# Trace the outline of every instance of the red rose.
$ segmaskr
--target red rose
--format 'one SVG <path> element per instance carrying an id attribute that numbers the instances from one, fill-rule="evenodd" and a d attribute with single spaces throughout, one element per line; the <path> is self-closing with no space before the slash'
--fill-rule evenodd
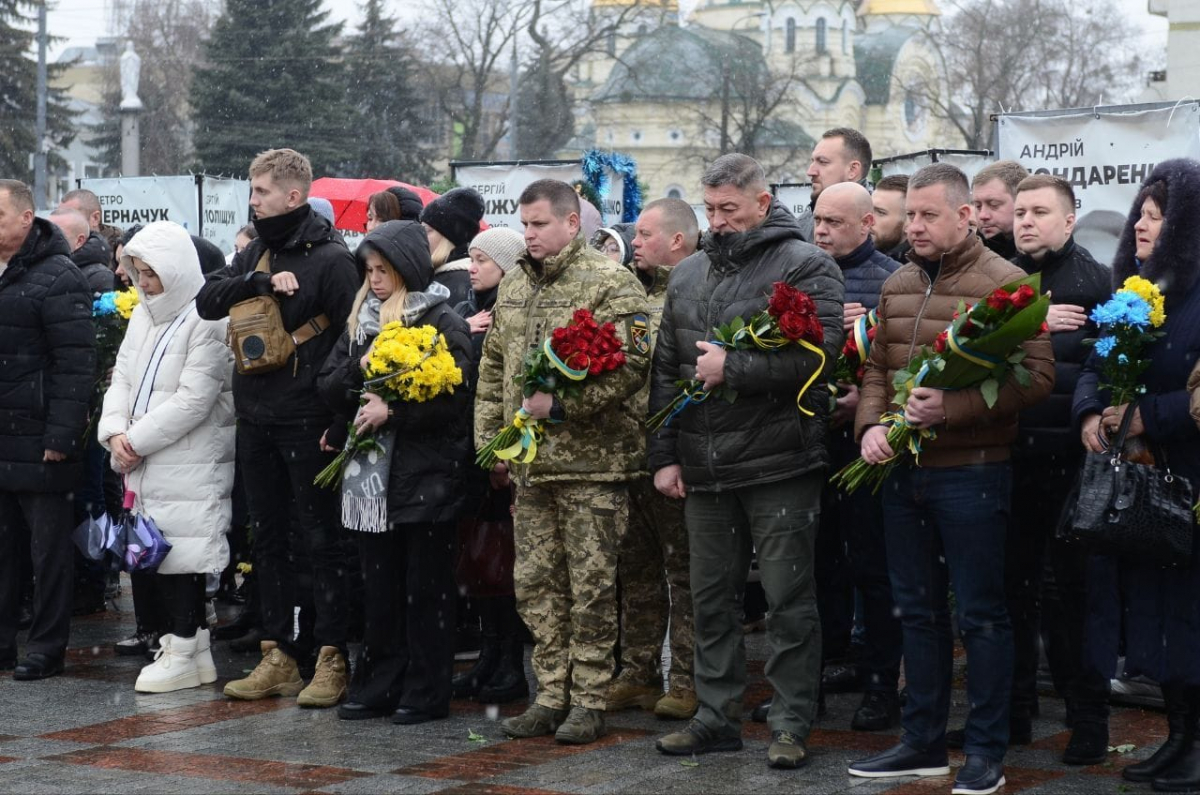
<path id="1" fill-rule="evenodd" d="M 801 291 L 794 290 L 792 297 L 792 310 L 805 314 L 816 314 L 816 307 L 810 296 Z"/>
<path id="2" fill-rule="evenodd" d="M 876 336 L 877 326 L 873 326 L 868 329 L 867 334 L 867 340 L 873 342 Z"/>
<path id="3" fill-rule="evenodd" d="M 967 318 L 960 327 L 959 331 L 960 335 L 967 337 L 974 331 L 974 327 L 970 318 Z"/>
<path id="4" fill-rule="evenodd" d="M 933 351 L 937 353 L 944 353 L 947 347 L 949 331 L 945 330 L 938 335 L 933 344 Z"/>
<path id="5" fill-rule="evenodd" d="M 856 378 L 857 382 L 861 384 L 864 378 L 865 374 L 865 364 L 859 366 L 856 372 Z"/>
<path id="6" fill-rule="evenodd" d="M 612 354 L 611 359 L 613 363 L 613 370 L 626 364 L 626 356 L 624 352 L 618 351 Z"/>
<path id="7" fill-rule="evenodd" d="M 1013 307 L 1017 309 L 1022 309 L 1031 304 L 1037 296 L 1031 286 L 1026 284 L 1020 286 L 1012 295 L 1011 300 Z"/>
<path id="8" fill-rule="evenodd" d="M 788 311 L 782 314 L 778 319 L 780 331 L 787 339 L 794 341 L 801 339 L 805 334 L 808 329 L 808 325 L 804 316 L 794 312 Z"/>
<path id="9" fill-rule="evenodd" d="M 1041 325 L 1039 333 L 1045 333 L 1049 332 L 1049 328 L 1048 323 L 1044 321 Z"/>
<path id="10" fill-rule="evenodd" d="M 997 288 L 987 299 L 987 303 L 990 308 L 998 311 L 1002 311 L 1012 304 L 1012 296 L 1001 288 Z"/>
<path id="11" fill-rule="evenodd" d="M 858 354 L 858 348 L 854 334 L 849 334 L 841 354 L 850 359 L 856 358 Z"/>
<path id="12" fill-rule="evenodd" d="M 594 358 L 591 362 L 588 368 L 589 374 L 593 376 L 600 375 L 603 371 L 603 366 L 602 361 L 598 358 Z"/>
<path id="13" fill-rule="evenodd" d="M 773 291 L 768 301 L 768 313 L 777 318 L 789 311 L 794 309 L 795 303 L 795 295 L 799 292 L 795 288 L 783 281 L 773 283 Z"/>
<path id="14" fill-rule="evenodd" d="M 814 314 L 807 316 L 808 327 L 807 332 L 804 336 L 808 341 L 818 345 L 824 342 L 824 330 L 818 317 Z"/>

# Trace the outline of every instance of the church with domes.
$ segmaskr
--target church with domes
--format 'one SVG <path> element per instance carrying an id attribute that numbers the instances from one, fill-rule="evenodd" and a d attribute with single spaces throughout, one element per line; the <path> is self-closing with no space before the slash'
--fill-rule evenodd
<path id="1" fill-rule="evenodd" d="M 592 14 L 626 19 L 605 52 L 582 62 L 572 84 L 579 107 L 573 147 L 621 151 L 635 159 L 649 199 L 670 195 L 696 204 L 701 201 L 700 178 L 704 166 L 722 151 L 747 151 L 765 164 L 772 183 L 807 182 L 805 174 L 814 141 L 827 129 L 844 126 L 859 129 L 870 139 L 876 158 L 937 147 L 958 148 L 962 138 L 933 108 L 950 106 L 945 64 L 936 44 L 941 13 L 933 0 L 699 0 L 682 20 L 676 0 L 592 0 Z M 630 14 L 628 6 L 653 7 L 652 22 L 645 13 Z"/>

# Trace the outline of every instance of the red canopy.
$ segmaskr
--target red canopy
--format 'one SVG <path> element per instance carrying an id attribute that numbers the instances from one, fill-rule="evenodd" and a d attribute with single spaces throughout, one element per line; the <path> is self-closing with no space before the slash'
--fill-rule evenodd
<path id="1" fill-rule="evenodd" d="M 370 196 L 391 187 L 400 186 L 412 190 L 420 197 L 423 204 L 427 204 L 440 195 L 425 187 L 416 186 L 393 180 L 369 179 L 350 179 L 323 177 L 313 181 L 309 195 L 326 199 L 332 204 L 335 217 L 335 227 L 342 230 L 362 233 L 365 229 L 368 204 Z"/>

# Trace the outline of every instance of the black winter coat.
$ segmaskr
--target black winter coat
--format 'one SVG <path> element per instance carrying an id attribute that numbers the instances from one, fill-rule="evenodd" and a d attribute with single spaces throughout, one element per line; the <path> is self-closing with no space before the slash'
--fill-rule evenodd
<path id="1" fill-rule="evenodd" d="M 271 274 L 288 271 L 296 276 L 300 289 L 290 297 L 277 292 L 284 326 L 291 333 L 316 316 L 324 314 L 331 324 L 324 332 L 298 348 L 295 358 L 282 368 L 269 373 L 254 375 L 234 374 L 233 388 L 237 418 L 260 424 L 329 424 L 329 408 L 316 396 L 316 376 L 345 327 L 359 285 L 354 257 L 326 219 L 311 210 L 280 250 L 272 253 Z M 230 266 L 208 276 L 196 299 L 199 316 L 211 320 L 225 318 L 234 304 L 255 296 L 272 292 L 269 275 L 253 272 L 267 244 L 259 237 L 238 254 Z"/>
<path id="2" fill-rule="evenodd" d="M 891 274 L 899 268 L 900 264 L 886 254 L 877 250 L 872 239 L 868 236 L 867 240 L 854 251 L 845 257 L 836 260 L 843 273 L 845 284 L 845 303 L 860 303 L 868 309 L 877 309 L 883 284 Z"/>
<path id="3" fill-rule="evenodd" d="M 1089 320 L 1083 327 L 1073 332 L 1056 332 L 1051 335 L 1055 364 L 1055 380 L 1051 396 L 1021 412 L 1019 437 L 1014 452 L 1021 457 L 1061 456 L 1070 459 L 1079 457 L 1082 453 L 1078 434 L 1072 425 L 1071 409 L 1075 390 L 1084 364 L 1092 349 L 1083 340 L 1097 337 L 1097 327 Z M 1082 306 L 1089 315 L 1096 304 L 1104 302 L 1111 294 L 1111 274 L 1109 269 L 1097 263 L 1090 253 L 1071 238 L 1060 251 L 1047 253 L 1041 264 L 1024 255 L 1019 255 L 1015 263 L 1030 274 L 1042 272 L 1042 291 L 1052 293 L 1053 303 Z"/>
<path id="4" fill-rule="evenodd" d="M 1151 361 L 1141 380 L 1147 392 L 1139 402 L 1147 442 L 1160 448 L 1175 475 L 1189 479 L 1196 494 L 1200 492 L 1200 430 L 1190 415 L 1187 379 L 1200 356 L 1200 233 L 1192 216 L 1200 202 L 1200 163 L 1178 159 L 1161 162 L 1147 182 L 1166 181 L 1170 202 L 1151 258 L 1140 267 L 1135 258 L 1135 226 L 1141 207 L 1135 204 L 1128 218 L 1114 258 L 1112 289 L 1118 288 L 1129 276 L 1138 274 L 1161 286 L 1165 296 L 1164 336 L 1147 346 L 1144 356 Z M 1089 613 L 1085 633 L 1085 668 L 1112 677 L 1120 648 L 1124 649 L 1126 674 L 1147 676 L 1156 681 L 1200 686 L 1200 544 L 1195 545 L 1191 565 L 1170 569 L 1135 564 L 1104 556 L 1092 556 L 1087 573 Z M 1109 397 L 1100 391 L 1097 356 L 1092 353 L 1076 388 L 1074 412 L 1077 424 L 1087 415 L 1103 411 Z"/>
<path id="5" fill-rule="evenodd" d="M 821 363 L 816 355 L 796 345 L 776 351 L 729 351 L 725 363 L 725 384 L 739 393 L 734 403 L 715 398 L 689 408 L 651 438 L 649 455 L 652 472 L 673 464 L 680 464 L 687 489 L 714 491 L 777 481 L 822 469 L 829 463 L 825 442 L 829 392 L 825 385 L 843 342 L 842 322 L 844 291 L 842 272 L 830 256 L 802 240 L 800 223 L 781 203 L 774 201 L 763 224 L 746 232 L 703 236 L 702 250 L 685 259 L 672 272 L 655 349 L 650 404 L 651 414 L 661 409 L 678 393 L 677 380 L 695 377 L 696 342 L 711 339 L 711 329 L 740 315 L 744 320 L 765 309 L 774 281 L 784 281 L 806 292 L 815 302 L 824 331 L 825 364 L 822 376 L 808 389 L 803 404 L 816 415 L 809 418 L 796 409 L 797 392 Z"/>
<path id="6" fill-rule="evenodd" d="M 474 464 L 470 441 L 471 395 L 467 384 L 473 371 L 469 326 L 445 301 L 435 304 L 410 325 L 432 325 L 445 337 L 448 347 L 464 377 L 464 383 L 452 392 L 421 403 L 391 402 L 392 415 L 385 426 L 396 431 L 389 476 L 387 504 L 389 525 L 456 521 L 461 510 L 468 466 Z M 344 331 L 317 377 L 321 395 L 335 415 L 334 424 L 343 430 L 356 413 L 363 384 L 360 362 L 374 338 L 358 343 L 350 341 L 348 331 Z M 421 225 L 410 222 L 392 221 L 378 227 L 359 244 L 377 249 L 399 272 L 410 292 L 423 292 L 430 284 L 432 271 Z"/>
<path id="7" fill-rule="evenodd" d="M 91 292 L 78 268 L 71 262 L 69 245 L 59 229 L 49 221 L 36 217 L 23 245 L 0 276 L 0 489 L 5 491 L 62 492 L 75 488 L 83 472 L 77 454 L 87 422 L 88 403 L 93 393 L 96 364 Z M 67 461 L 54 463 L 42 462 L 46 449 L 68 454 Z"/>
<path id="8" fill-rule="evenodd" d="M 84 276 L 92 293 L 103 293 L 118 289 L 117 278 L 111 267 L 112 251 L 106 239 L 92 231 L 84 244 L 70 255 L 71 260 L 80 270 Z"/>

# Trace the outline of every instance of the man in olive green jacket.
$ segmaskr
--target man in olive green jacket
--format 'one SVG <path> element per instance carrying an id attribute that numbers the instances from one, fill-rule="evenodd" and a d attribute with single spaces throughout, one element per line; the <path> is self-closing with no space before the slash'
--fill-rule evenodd
<path id="1" fill-rule="evenodd" d="M 523 407 L 533 418 L 551 420 L 532 463 L 509 468 L 503 462 L 495 467 L 497 477 L 511 476 L 516 483 L 514 528 L 516 552 L 514 579 L 518 610 L 536 640 L 532 663 L 539 687 L 536 701 L 524 714 L 502 721 L 501 728 L 511 737 L 534 737 L 553 733 L 561 743 L 590 743 L 604 734 L 605 691 L 611 678 L 617 629 L 615 582 L 618 545 L 628 523 L 628 482 L 644 467 L 645 441 L 634 397 L 648 378 L 650 343 L 646 295 L 633 273 L 589 248 L 579 234 L 579 199 L 569 184 L 541 179 L 525 189 L 519 200 L 527 250 L 518 261 L 521 268 L 502 281 L 480 365 L 475 411 L 476 446 L 481 447 Z M 561 399 L 541 391 L 523 399 L 521 380 L 526 355 L 559 327 L 566 326 L 579 308 L 590 309 L 598 323 L 613 322 L 622 341 L 627 363 L 615 370 L 586 379 L 578 393 Z"/>

